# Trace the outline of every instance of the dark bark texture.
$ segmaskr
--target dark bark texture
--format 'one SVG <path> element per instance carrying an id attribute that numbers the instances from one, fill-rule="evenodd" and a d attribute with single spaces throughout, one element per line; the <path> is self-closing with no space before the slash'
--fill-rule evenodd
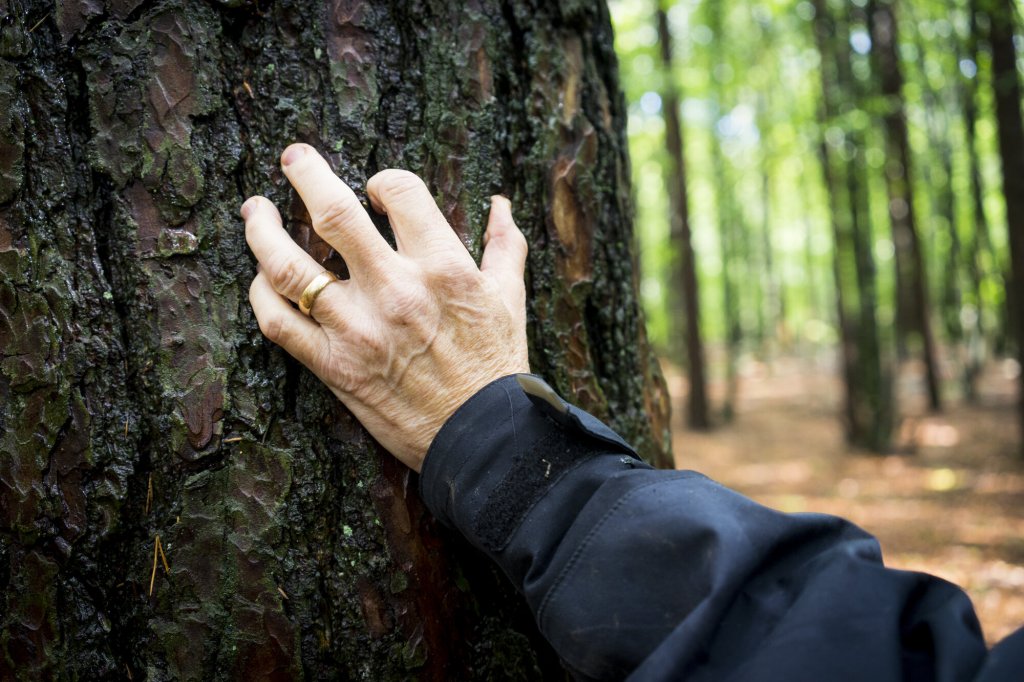
<path id="1" fill-rule="evenodd" d="M 531 247 L 527 279 L 532 365 L 560 390 L 611 423 L 653 460 L 668 453 L 666 395 L 645 339 L 634 279 L 625 118 L 607 12 L 601 3 L 478 0 L 470 2 L 164 2 L 77 0 L 52 3 L 0 1 L 0 599 L 0 679 L 530 679 L 562 677 L 561 668 L 499 572 L 429 518 L 417 497 L 415 477 L 378 447 L 314 377 L 261 337 L 245 297 L 254 269 L 236 209 L 248 194 L 264 193 L 278 204 L 294 237 L 328 267 L 342 273 L 342 261 L 312 232 L 303 207 L 278 170 L 278 156 L 289 141 L 303 140 L 323 152 L 359 195 L 367 178 L 383 167 L 405 167 L 422 175 L 471 252 L 478 254 L 490 193 L 508 194 Z"/>

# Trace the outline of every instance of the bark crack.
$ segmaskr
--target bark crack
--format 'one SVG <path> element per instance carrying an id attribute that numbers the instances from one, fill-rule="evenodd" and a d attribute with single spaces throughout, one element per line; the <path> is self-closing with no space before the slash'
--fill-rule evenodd
<path id="1" fill-rule="evenodd" d="M 502 147 L 503 173 L 504 184 L 518 184 L 516 169 L 518 161 L 525 156 L 537 141 L 537 135 L 522 103 L 526 102 L 526 87 L 520 80 L 527 78 L 525 68 L 528 63 L 528 51 L 525 40 L 525 33 L 515 15 L 514 3 L 504 0 L 501 4 L 501 15 L 508 29 L 511 57 L 497 75 L 494 80 L 495 91 L 500 101 L 517 104 L 510 106 L 510 116 L 505 120 L 506 130 L 504 137 L 508 142 Z M 521 135 L 518 140 L 508 131 L 519 131 Z"/>

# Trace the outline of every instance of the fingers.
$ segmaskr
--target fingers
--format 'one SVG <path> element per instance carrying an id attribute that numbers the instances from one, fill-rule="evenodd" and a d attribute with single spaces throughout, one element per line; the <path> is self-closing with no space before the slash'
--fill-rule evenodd
<path id="1" fill-rule="evenodd" d="M 513 221 L 510 201 L 504 197 L 496 195 L 492 197 L 492 204 L 485 237 L 485 245 L 480 270 L 497 279 L 509 298 L 505 301 L 513 308 L 522 307 L 524 303 L 524 275 L 526 258 L 528 249 L 526 240 Z"/>
<path id="2" fill-rule="evenodd" d="M 401 252 L 412 257 L 426 253 L 435 253 L 439 250 L 449 250 L 465 257 L 467 263 L 473 262 L 468 252 L 438 208 L 433 197 L 424 183 L 417 175 L 405 170 L 388 169 L 375 174 L 367 183 L 367 193 L 375 209 L 388 215 Z"/>
<path id="3" fill-rule="evenodd" d="M 350 188 L 336 176 L 327 163 L 312 147 L 304 144 L 293 144 L 284 151 L 281 160 L 283 171 L 300 196 L 310 214 L 315 231 L 346 259 L 354 277 L 387 269 L 395 253 L 378 232 L 364 209 Z"/>
<path id="4" fill-rule="evenodd" d="M 320 325 L 291 306 L 272 286 L 262 270 L 254 278 L 249 291 L 249 300 L 262 332 L 265 336 L 315 372 L 319 369 L 319 359 L 328 342 L 325 333 Z"/>
<path id="5" fill-rule="evenodd" d="M 253 253 L 262 266 L 264 275 L 275 291 L 296 303 L 303 290 L 324 268 L 292 240 L 290 236 L 283 228 L 280 215 L 274 204 L 264 197 L 255 196 L 246 201 L 241 210 L 245 222 L 246 239 Z"/>

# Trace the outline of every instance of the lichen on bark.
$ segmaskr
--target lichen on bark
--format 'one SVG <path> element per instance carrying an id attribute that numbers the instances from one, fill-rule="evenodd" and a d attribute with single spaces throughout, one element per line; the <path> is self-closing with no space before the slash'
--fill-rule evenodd
<path id="1" fill-rule="evenodd" d="M 127 0 L 0 1 L 0 361 L 0 678 L 121 679 L 559 679 L 563 673 L 503 576 L 460 539 L 436 526 L 417 499 L 415 476 L 382 451 L 316 379 L 260 336 L 245 296 L 254 269 L 236 209 L 249 194 L 263 193 L 280 205 L 293 237 L 326 266 L 342 273 L 343 262 L 311 229 L 308 216 L 276 166 L 285 144 L 298 139 L 317 147 L 360 196 L 367 178 L 384 167 L 405 167 L 422 175 L 469 251 L 479 258 L 489 194 L 506 194 L 531 245 L 528 274 L 531 362 L 565 394 L 608 420 L 652 459 L 667 452 L 665 391 L 646 345 L 636 295 L 623 107 L 606 9 L 599 4 L 498 1 L 206 3 Z M 169 563 L 153 572 L 157 536 Z"/>

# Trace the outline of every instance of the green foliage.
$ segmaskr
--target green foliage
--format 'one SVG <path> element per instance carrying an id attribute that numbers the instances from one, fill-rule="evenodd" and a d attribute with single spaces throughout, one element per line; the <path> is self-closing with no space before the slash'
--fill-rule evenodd
<path id="1" fill-rule="evenodd" d="M 822 105 L 820 62 L 813 35 L 814 6 L 805 0 L 675 0 L 668 9 L 676 47 L 674 78 L 682 94 L 691 218 L 699 271 L 705 339 L 722 344 L 726 337 L 721 216 L 741 235 L 734 275 L 739 281 L 740 322 L 747 351 L 763 351 L 765 343 L 833 344 L 837 340 L 830 213 L 817 146 L 821 136 L 847 160 L 858 154 L 868 167 L 872 244 L 878 270 L 878 319 L 883 328 L 892 324 L 895 312 L 894 254 L 884 179 L 886 159 L 880 116 L 890 104 L 878 96 L 870 60 L 871 40 L 866 26 L 851 18 L 852 73 L 864 95 L 830 128 L 819 130 L 819 112 Z M 976 63 L 966 53 L 973 36 L 966 0 L 906 0 L 894 4 L 900 25 L 899 52 L 906 82 L 903 90 L 915 168 L 913 194 L 937 318 L 951 321 L 935 327 L 947 342 L 956 341 L 958 322 L 966 326 L 980 314 L 986 334 L 998 345 L 1005 298 L 1002 276 L 1008 261 L 1004 205 L 1001 197 L 993 105 L 989 88 L 990 57 L 983 37 Z M 668 346 L 666 288 L 669 260 L 668 206 L 661 173 L 666 163 L 659 93 L 663 76 L 658 66 L 654 0 L 611 0 L 623 84 L 630 107 L 629 138 L 636 198 L 637 230 L 642 269 L 641 290 L 652 340 L 663 350 Z M 971 197 L 970 158 L 963 109 L 972 86 L 977 98 L 976 144 L 991 248 L 977 251 L 978 287 L 971 286 L 971 257 L 978 239 L 978 221 Z M 854 0 L 853 7 L 835 1 L 833 10 L 853 17 L 868 0 Z M 713 149 L 720 148 L 725 167 L 716 179 Z M 846 143 L 851 131 L 862 141 L 856 148 Z M 770 314 L 776 308 L 784 313 L 772 328 Z M 940 196 L 947 188 L 952 190 L 952 208 Z"/>

